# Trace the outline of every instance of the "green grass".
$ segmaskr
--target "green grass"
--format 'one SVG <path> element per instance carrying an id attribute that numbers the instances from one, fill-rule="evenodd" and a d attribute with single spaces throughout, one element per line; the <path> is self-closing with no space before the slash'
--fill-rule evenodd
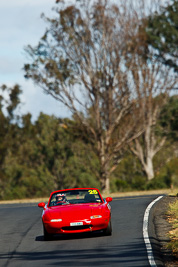
<path id="1" fill-rule="evenodd" d="M 169 231 L 169 236 L 171 240 L 169 244 L 168 243 L 168 248 L 169 248 L 174 252 L 172 253 L 178 257 L 178 200 L 175 201 L 175 202 L 169 205 L 168 218 L 169 223 L 172 225 L 172 228 L 170 232 Z"/>

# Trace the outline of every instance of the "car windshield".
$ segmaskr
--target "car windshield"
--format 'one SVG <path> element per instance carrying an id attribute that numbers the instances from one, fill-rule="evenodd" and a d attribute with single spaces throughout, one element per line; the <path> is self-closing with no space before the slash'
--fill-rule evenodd
<path id="1" fill-rule="evenodd" d="M 99 194 L 97 190 L 93 189 L 84 189 L 82 190 L 73 190 L 61 191 L 53 194 L 51 197 L 49 205 L 50 206 L 64 205 L 71 204 L 97 203 L 101 203 L 102 201 Z"/>

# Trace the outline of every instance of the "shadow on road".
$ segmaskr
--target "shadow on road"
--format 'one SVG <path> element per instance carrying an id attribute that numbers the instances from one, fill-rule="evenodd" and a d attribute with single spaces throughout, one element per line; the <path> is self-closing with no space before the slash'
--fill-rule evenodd
<path id="1" fill-rule="evenodd" d="M 35 240 L 36 241 L 43 241 L 47 242 L 51 241 L 70 240 L 91 238 L 102 237 L 104 236 L 102 231 L 97 231 L 99 232 L 91 233 L 79 233 L 63 235 L 61 234 L 57 234 L 52 237 L 51 240 L 47 240 L 49 241 L 44 240 L 44 236 L 37 236 Z"/>
<path id="2" fill-rule="evenodd" d="M 81 249 L 73 249 L 66 249 L 59 243 L 61 238 L 59 236 L 55 236 L 53 241 L 45 241 L 49 245 L 45 247 L 45 251 L 21 252 L 15 252 L 13 255 L 13 261 L 23 263 L 30 261 L 33 266 L 51 265 L 52 266 L 104 266 L 137 267 L 148 267 L 147 257 L 145 247 L 143 247 L 143 240 L 139 239 L 134 242 L 127 245 L 116 245 L 114 246 L 109 244 L 110 237 L 102 237 L 108 239 L 108 246 L 103 246 L 98 248 L 86 249 L 85 248 Z M 51 242 L 57 243 L 58 241 L 59 245 L 59 249 L 54 250 L 48 248 L 52 245 Z M 88 237 L 84 234 L 83 237 L 76 236 L 75 238 L 77 243 L 81 241 L 79 240 Z M 8 259 L 9 254 L 0 254 L 0 259 Z M 43 237 L 44 236 L 37 236 L 35 241 L 44 241 Z M 62 237 L 66 240 L 70 240 L 74 239 L 73 235 L 72 237 Z M 90 238 L 97 236 L 90 236 Z"/>

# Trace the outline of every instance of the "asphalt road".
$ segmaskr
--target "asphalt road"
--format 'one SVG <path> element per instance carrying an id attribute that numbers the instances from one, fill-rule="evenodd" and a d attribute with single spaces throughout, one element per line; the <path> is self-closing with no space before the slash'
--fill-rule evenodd
<path id="1" fill-rule="evenodd" d="M 59 236 L 55 236 L 54 240 L 50 241 L 44 241 L 43 236 L 41 218 L 42 209 L 38 209 L 37 204 L 16 204 L 0 205 L 0 267 L 19 267 L 23 266 L 27 267 L 48 266 L 96 266 L 145 267 L 149 266 L 147 255 L 142 233 L 144 212 L 149 203 L 158 196 L 143 196 L 141 197 L 131 197 L 114 199 L 111 203 L 112 209 L 112 222 L 113 232 L 112 236 L 103 236 L 100 234 L 85 235 Z"/>

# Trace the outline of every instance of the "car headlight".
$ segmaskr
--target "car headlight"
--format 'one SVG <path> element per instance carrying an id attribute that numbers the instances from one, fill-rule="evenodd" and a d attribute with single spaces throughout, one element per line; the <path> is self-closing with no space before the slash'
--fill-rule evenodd
<path id="1" fill-rule="evenodd" d="M 49 221 L 54 222 L 61 222 L 63 220 L 61 219 L 52 219 Z"/>
<path id="2" fill-rule="evenodd" d="M 89 218 L 93 219 L 102 218 L 102 216 L 100 215 L 94 215 Z"/>

